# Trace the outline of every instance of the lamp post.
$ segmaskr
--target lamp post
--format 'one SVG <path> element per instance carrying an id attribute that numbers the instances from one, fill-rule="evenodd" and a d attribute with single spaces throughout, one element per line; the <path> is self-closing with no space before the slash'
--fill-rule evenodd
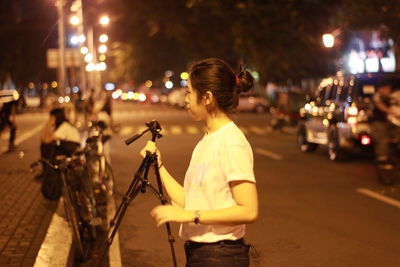
<path id="1" fill-rule="evenodd" d="M 65 95 L 66 91 L 66 72 L 65 65 L 66 67 L 65 60 L 65 35 L 64 14 L 64 10 L 65 0 L 57 0 L 56 5 L 57 5 L 58 17 L 58 42 L 59 50 L 58 48 L 59 56 L 59 94 L 61 95 Z"/>

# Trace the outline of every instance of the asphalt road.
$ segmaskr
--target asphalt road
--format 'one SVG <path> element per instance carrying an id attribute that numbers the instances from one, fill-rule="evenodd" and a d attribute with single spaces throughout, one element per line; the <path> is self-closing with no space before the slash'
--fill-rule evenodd
<path id="1" fill-rule="evenodd" d="M 295 266 L 314 267 L 359 266 L 400 267 L 400 180 L 393 186 L 382 186 L 377 183 L 372 162 L 366 158 L 354 157 L 338 163 L 329 161 L 325 148 L 319 148 L 314 154 L 303 154 L 296 149 L 295 136 L 290 132 L 273 132 L 266 126 L 267 114 L 234 114 L 233 119 L 243 130 L 252 146 L 255 160 L 255 169 L 260 205 L 260 216 L 257 222 L 247 227 L 246 241 L 254 246 L 258 253 L 251 258 L 251 266 L 291 267 Z M 141 105 L 129 103 L 115 105 L 114 119 L 120 131 L 111 138 L 111 158 L 116 180 L 115 191 L 117 207 L 128 188 L 142 160 L 138 152 L 152 136 L 148 133 L 129 146 L 125 145 L 124 140 L 133 135 L 146 129 L 145 123 L 153 119 L 159 120 L 162 128 L 163 137 L 157 141 L 165 165 L 178 181 L 182 182 L 193 148 L 203 135 L 203 127 L 201 123 L 193 121 L 185 111 L 161 105 Z M 149 213 L 152 208 L 161 202 L 148 190 L 132 200 L 124 217 L 119 232 L 122 266 L 172 266 L 172 258 L 165 227 L 157 228 Z M 26 113 L 18 116 L 18 134 L 17 143 L 32 143 L 29 148 L 24 150 L 27 155 L 38 146 L 38 133 L 48 115 L 41 113 Z M 172 223 L 178 266 L 185 266 L 183 242 L 178 235 L 179 226 Z M 3 134 L 0 144 L 0 149 L 5 150 L 7 134 Z M 153 172 L 148 179 L 153 186 L 157 187 Z"/>
<path id="2" fill-rule="evenodd" d="M 267 129 L 265 114 L 249 114 L 234 114 L 234 119 L 243 129 L 253 148 L 255 160 L 255 168 L 260 204 L 260 216 L 257 222 L 247 227 L 246 241 L 254 245 L 258 253 L 258 257 L 252 257 L 251 266 L 325 266 L 400 266 L 400 215 L 399 210 L 400 190 L 399 183 L 390 187 L 379 185 L 374 176 L 374 167 L 369 159 L 355 157 L 339 163 L 329 162 L 325 149 L 320 148 L 313 154 L 303 154 L 295 148 L 295 135 L 287 133 L 273 132 Z M 145 106 L 131 104 L 117 107 L 115 119 L 120 126 L 120 134 L 113 137 L 111 155 L 116 178 L 117 204 L 120 203 L 121 195 L 125 194 L 141 161 L 139 152 L 151 135 L 146 134 L 130 146 L 126 146 L 123 141 L 132 135 L 143 130 L 145 123 L 153 119 L 159 120 L 165 136 L 156 141 L 162 153 L 163 163 L 177 180 L 182 182 L 193 148 L 202 135 L 203 125 L 193 121 L 185 111 L 162 106 Z M 170 249 L 165 228 L 157 228 L 149 213 L 152 207 L 159 204 L 157 197 L 148 190 L 145 194 L 139 194 L 131 203 L 119 231 L 123 266 L 172 266 Z M 178 266 L 184 266 L 183 242 L 178 235 L 178 225 L 172 224 L 173 232 L 176 239 L 175 248 L 178 260 Z M 366 195 L 365 192 L 389 197 L 396 202 L 390 204 Z M 150 182 L 156 187 L 155 175 L 150 175 Z"/>

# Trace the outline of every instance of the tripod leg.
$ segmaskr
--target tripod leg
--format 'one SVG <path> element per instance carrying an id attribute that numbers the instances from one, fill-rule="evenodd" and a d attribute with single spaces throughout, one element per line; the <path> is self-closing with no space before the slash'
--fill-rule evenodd
<path id="1" fill-rule="evenodd" d="M 136 187 L 138 183 L 141 179 L 143 172 L 149 164 L 151 160 L 151 159 L 150 155 L 147 155 L 143 160 L 137 172 L 135 173 L 134 178 L 127 192 L 124 196 L 124 198 L 125 198 L 132 195 L 132 192 Z M 120 205 L 117 210 L 115 214 L 113 219 L 110 222 L 110 227 L 112 227 L 115 223 L 115 218 L 119 217 L 119 215 L 121 211 L 122 205 Z M 121 201 L 125 201 L 124 199 Z"/>

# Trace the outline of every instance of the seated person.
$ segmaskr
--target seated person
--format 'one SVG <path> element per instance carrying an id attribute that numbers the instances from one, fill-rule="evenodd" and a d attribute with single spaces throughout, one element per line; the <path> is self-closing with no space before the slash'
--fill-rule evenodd
<path id="1" fill-rule="evenodd" d="M 56 108 L 50 111 L 50 117 L 43 130 L 41 138 L 41 144 L 40 149 L 42 158 L 45 158 L 51 160 L 57 155 L 64 154 L 68 156 L 72 155 L 80 146 L 81 141 L 81 137 L 79 132 L 77 128 L 70 123 L 66 117 L 64 109 L 60 108 Z"/>

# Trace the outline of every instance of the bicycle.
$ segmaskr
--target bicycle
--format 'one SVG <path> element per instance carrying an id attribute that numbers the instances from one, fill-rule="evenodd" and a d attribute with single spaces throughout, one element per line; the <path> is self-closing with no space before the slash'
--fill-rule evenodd
<path id="1" fill-rule="evenodd" d="M 97 209 L 94 195 L 90 180 L 86 178 L 87 176 L 87 170 L 85 167 L 85 156 L 83 152 L 76 152 L 70 156 L 64 155 L 56 155 L 54 162 L 47 159 L 41 158 L 40 161 L 52 168 L 59 171 L 62 183 L 62 193 L 66 215 L 68 221 L 72 231 L 73 240 L 75 247 L 75 258 L 79 261 L 87 261 L 90 257 L 92 243 L 96 238 L 96 227 L 102 219 L 97 217 Z"/>
<path id="2" fill-rule="evenodd" d="M 107 125 L 102 121 L 98 121 L 92 123 L 92 124 L 88 131 L 89 136 L 86 140 L 86 144 L 83 150 L 87 161 L 88 171 L 88 175 L 93 185 L 97 203 L 99 205 L 106 205 L 108 198 L 112 196 L 113 194 L 114 177 L 113 172 L 105 151 L 105 144 L 111 137 L 111 135 L 107 133 Z M 106 214 L 99 214 L 105 219 Z"/>

